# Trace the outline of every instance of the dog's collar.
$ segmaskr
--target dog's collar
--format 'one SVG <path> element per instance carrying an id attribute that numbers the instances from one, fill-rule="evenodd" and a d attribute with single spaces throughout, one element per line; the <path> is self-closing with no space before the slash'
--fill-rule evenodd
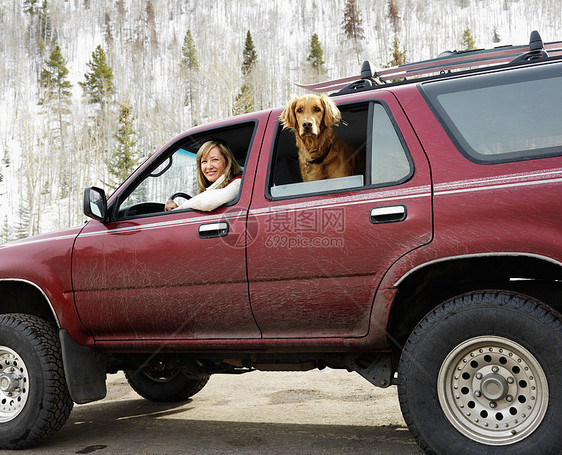
<path id="1" fill-rule="evenodd" d="M 310 164 L 319 164 L 323 163 L 323 162 L 329 153 L 331 149 L 332 144 L 330 144 L 322 156 L 319 157 L 312 160 L 305 160 L 306 167 L 306 171 L 308 174 L 308 168 Z"/>

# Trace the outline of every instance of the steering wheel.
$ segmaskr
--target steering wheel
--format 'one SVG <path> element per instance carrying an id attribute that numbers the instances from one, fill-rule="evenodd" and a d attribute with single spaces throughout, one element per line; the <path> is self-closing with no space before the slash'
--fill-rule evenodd
<path id="1" fill-rule="evenodd" d="M 181 192 L 176 192 L 171 195 L 169 199 L 172 200 L 173 200 L 177 197 L 181 197 L 187 199 L 191 199 L 191 196 L 185 193 Z"/>

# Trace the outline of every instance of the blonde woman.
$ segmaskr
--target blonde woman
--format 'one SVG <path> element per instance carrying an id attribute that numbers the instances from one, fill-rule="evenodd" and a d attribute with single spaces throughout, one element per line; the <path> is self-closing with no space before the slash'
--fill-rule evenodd
<path id="1" fill-rule="evenodd" d="M 199 193 L 179 206 L 173 200 L 168 200 L 165 205 L 165 211 L 189 208 L 202 211 L 211 211 L 226 203 L 233 201 L 239 194 L 241 182 L 242 169 L 227 146 L 217 141 L 207 141 L 200 148 L 196 156 L 196 176 Z"/>

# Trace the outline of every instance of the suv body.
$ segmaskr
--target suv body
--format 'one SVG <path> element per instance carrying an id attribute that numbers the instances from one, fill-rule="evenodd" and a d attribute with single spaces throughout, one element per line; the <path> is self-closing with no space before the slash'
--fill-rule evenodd
<path id="1" fill-rule="evenodd" d="M 377 386 L 398 385 L 403 415 L 419 445 L 428 452 L 499 453 L 558 453 L 561 441 L 557 426 L 562 416 L 562 406 L 556 392 L 562 386 L 561 347 L 562 214 L 559 207 L 562 178 L 561 90 L 562 60 L 544 57 L 536 61 L 526 58 L 515 64 L 378 86 L 348 88 L 335 98 L 345 120 L 336 133 L 366 153 L 366 174 L 329 182 L 287 183 L 281 170 L 288 156 L 295 153 L 293 138 L 278 125 L 282 107 L 194 128 L 167 144 L 129 177 L 107 202 L 102 191 L 92 187 L 85 191 L 85 212 L 94 218 L 82 227 L 1 245 L 0 255 L 0 360 L 6 365 L 0 373 L 0 393 L 6 401 L 0 411 L 0 445 L 6 448 L 27 447 L 61 428 L 74 402 L 84 403 L 105 397 L 105 375 L 123 369 L 134 389 L 150 400 L 169 401 L 186 399 L 201 389 L 211 374 L 267 370 L 303 370 L 327 367 L 356 371 Z M 190 210 L 162 212 L 164 199 L 150 198 L 185 189 L 186 172 L 176 171 L 209 136 L 226 140 L 245 169 L 239 199 L 208 214 Z M 49 407 L 40 392 L 53 385 Z"/>

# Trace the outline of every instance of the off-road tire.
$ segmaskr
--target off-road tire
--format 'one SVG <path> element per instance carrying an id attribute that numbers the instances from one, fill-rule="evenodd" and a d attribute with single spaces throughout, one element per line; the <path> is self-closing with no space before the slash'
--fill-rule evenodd
<path id="1" fill-rule="evenodd" d="M 398 392 L 403 416 L 414 438 L 426 453 L 476 455 L 486 454 L 511 455 L 538 454 L 559 454 L 562 443 L 560 424 L 562 420 L 562 401 L 559 396 L 562 389 L 562 322 L 560 314 L 532 298 L 502 291 L 482 291 L 466 294 L 443 303 L 423 319 L 413 331 L 404 347 L 400 362 Z"/>
<path id="2" fill-rule="evenodd" d="M 20 314 L 5 314 L 0 316 L 0 387 L 0 449 L 21 449 L 33 446 L 45 438 L 54 434 L 65 424 L 72 410 L 73 402 L 69 394 L 65 378 L 59 337 L 56 328 L 43 319 L 32 315 Z"/>
<path id="3" fill-rule="evenodd" d="M 209 375 L 202 378 L 195 378 L 187 376 L 179 369 L 153 369 L 147 368 L 142 370 L 126 370 L 125 373 L 126 378 L 130 385 L 139 395 L 148 400 L 155 402 L 180 402 L 185 401 L 197 393 L 205 386 L 209 379 Z"/>

